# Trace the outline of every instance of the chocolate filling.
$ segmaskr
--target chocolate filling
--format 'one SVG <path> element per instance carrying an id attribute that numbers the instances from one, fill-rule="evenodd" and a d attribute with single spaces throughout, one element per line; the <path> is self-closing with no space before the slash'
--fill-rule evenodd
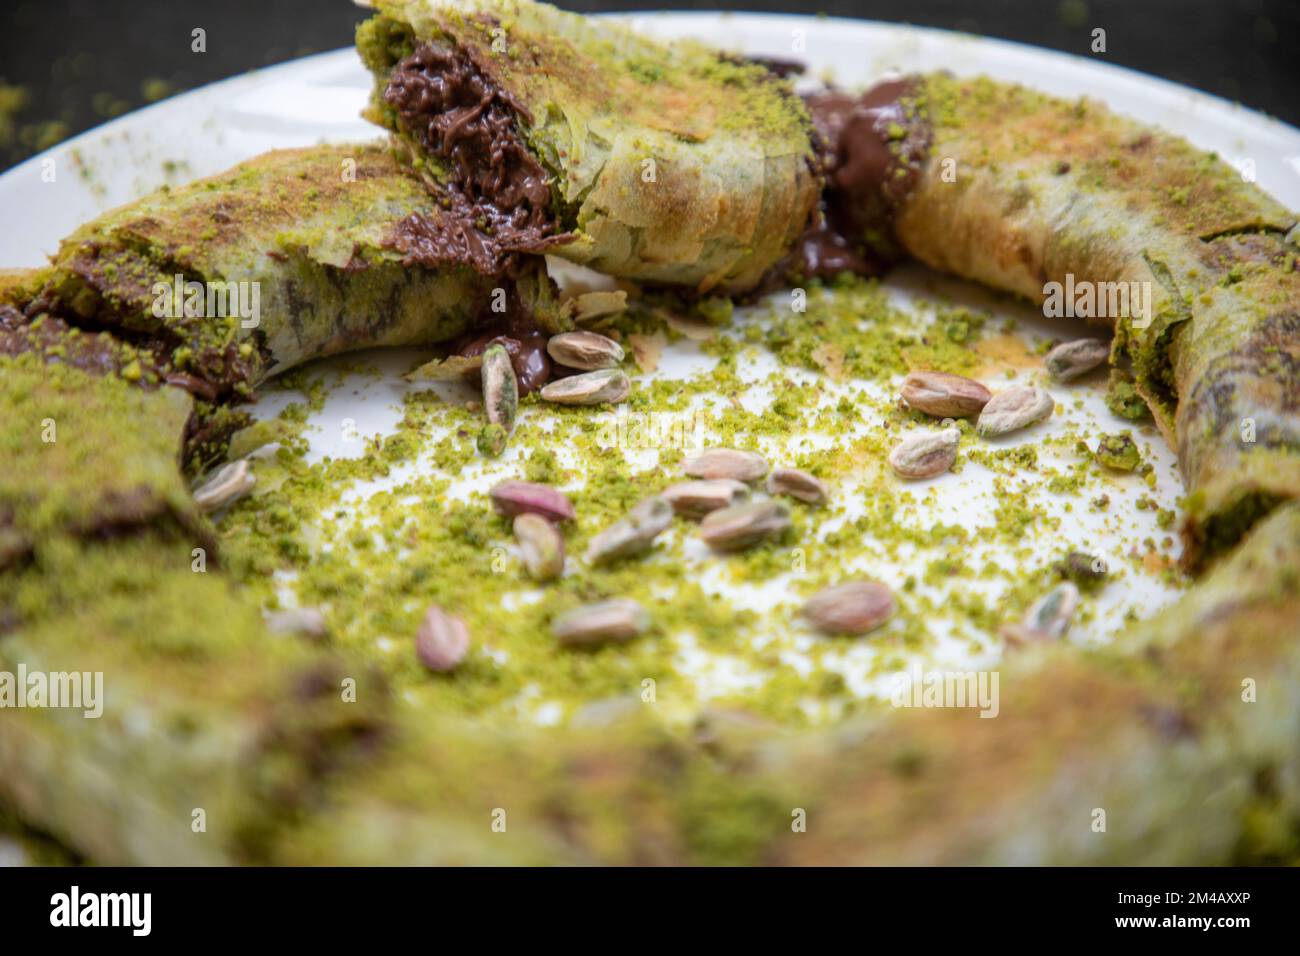
<path id="1" fill-rule="evenodd" d="M 221 412 L 223 405 L 246 400 L 256 358 L 244 358 L 234 343 L 216 347 L 191 344 L 192 357 L 186 371 L 175 368 L 172 358 L 175 349 L 186 339 L 175 329 L 147 332 L 125 328 L 111 311 L 86 316 L 79 314 L 52 291 L 46 289 L 20 308 L 0 304 L 0 356 L 36 355 L 43 363 L 68 365 L 95 376 L 120 376 L 133 369 L 130 384 L 148 392 L 168 384 L 189 392 L 198 400 L 186 426 L 182 455 L 191 469 L 207 463 L 224 450 L 224 440 L 251 420 L 244 412 Z M 82 530 L 90 534 L 99 524 Z"/>
<path id="2" fill-rule="evenodd" d="M 58 294 L 47 289 L 25 304 L 21 312 L 9 306 L 0 307 L 0 354 L 14 355 L 31 352 L 41 354 L 45 361 L 72 365 L 93 374 L 115 374 L 134 361 L 144 374 L 138 384 L 151 389 L 150 377 L 185 390 L 210 403 L 224 397 L 245 397 L 246 383 L 254 376 L 254 360 L 243 357 L 234 343 L 214 347 L 185 336 L 183 327 L 141 331 L 127 328 L 110 309 L 83 316 Z M 108 286 L 93 264 L 98 250 L 91 246 L 86 255 L 72 261 L 69 267 L 103 302 Z M 192 353 L 187 371 L 176 369 L 171 358 L 175 348 L 186 345 Z"/>
<path id="3" fill-rule="evenodd" d="M 506 346 L 517 381 L 518 392 L 521 397 L 538 389 L 550 380 L 552 372 L 552 363 L 546 350 L 547 335 L 525 322 L 479 331 L 461 340 L 454 348 L 455 354 L 470 357 L 481 356 L 489 344 L 497 343 Z"/>
<path id="4" fill-rule="evenodd" d="M 134 341 L 121 337 L 106 329 L 94 330 L 81 327 L 47 311 L 39 311 L 40 323 L 35 322 L 12 307 L 0 306 L 0 355 L 13 356 L 28 353 L 39 354 L 44 361 L 66 364 L 95 375 L 117 374 L 134 361 L 143 373 L 139 383 L 145 389 L 155 387 L 148 377 L 181 388 L 206 401 L 215 401 L 223 390 L 234 385 L 233 381 L 224 383 L 170 368 L 169 356 L 173 346 L 160 340 Z"/>
<path id="5" fill-rule="evenodd" d="M 930 130 L 911 102 L 916 93 L 916 82 L 907 78 L 881 82 L 858 97 L 832 90 L 806 97 L 815 126 L 824 144 L 823 167 L 828 183 L 828 204 L 833 218 L 847 229 L 860 234 L 876 232 L 892 241 L 894 216 L 914 187 L 929 146 Z"/>
<path id="6" fill-rule="evenodd" d="M 72 326 L 55 316 L 46 315 L 39 324 L 33 325 L 24 314 L 9 306 L 0 306 L 0 355 L 11 356 L 34 352 L 48 360 L 56 355 L 61 362 L 95 375 L 105 375 L 119 372 L 122 366 L 122 351 L 119 344 L 107 334 L 74 334 Z"/>
<path id="7" fill-rule="evenodd" d="M 907 78 L 883 81 L 859 96 L 831 89 L 804 96 L 813 121 L 817 158 L 825 185 L 822 203 L 783 269 L 786 274 L 827 278 L 844 271 L 867 275 L 879 274 L 902 256 L 894 232 L 895 217 L 916 184 L 930 144 L 930 126 L 910 101 L 916 93 L 916 82 Z"/>
<path id="8" fill-rule="evenodd" d="M 394 245 L 412 261 L 428 263 L 463 262 L 486 274 L 517 271 L 521 253 L 538 253 L 568 237 L 556 235 L 548 174 L 520 138 L 518 119 L 528 120 L 527 110 L 480 69 L 466 52 L 425 43 L 394 66 L 383 99 L 396 111 L 403 131 L 415 138 L 425 151 L 443 160 L 447 174 L 443 192 L 449 215 L 437 221 L 416 214 L 403 221 L 395 232 Z"/>
<path id="9" fill-rule="evenodd" d="M 519 395 L 524 396 L 546 384 L 558 370 L 547 353 L 546 346 L 549 335 L 537 324 L 532 311 L 521 299 L 517 290 L 512 287 L 507 295 L 505 312 L 500 314 L 484 311 L 480 313 L 478 325 L 452 343 L 449 353 L 467 357 L 481 356 L 489 344 L 500 343 L 506 347 L 516 376 Z M 469 379 L 479 381 L 479 373 L 474 373 Z"/>

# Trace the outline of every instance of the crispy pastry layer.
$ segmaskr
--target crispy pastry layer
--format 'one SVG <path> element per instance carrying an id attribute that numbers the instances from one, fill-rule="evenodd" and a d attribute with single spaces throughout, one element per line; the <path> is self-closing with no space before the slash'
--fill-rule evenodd
<path id="1" fill-rule="evenodd" d="M 814 165 L 809 116 L 787 82 L 761 65 L 736 61 L 688 40 L 663 45 L 613 23 L 578 16 L 526 0 L 475 0 L 471 4 L 431 0 L 373 0 L 379 15 L 358 30 L 358 48 L 377 80 L 368 117 L 397 133 L 434 190 L 505 203 L 485 220 L 512 220 L 514 210 L 527 207 L 530 220 L 538 214 L 537 168 L 547 171 L 549 192 L 548 227 L 570 238 L 550 251 L 612 275 L 721 293 L 753 290 L 803 230 L 821 189 Z M 485 150 L 475 140 L 488 138 L 499 146 L 487 183 L 482 165 L 464 166 L 462 159 Z M 505 115 L 513 114 L 513 131 L 498 126 Z M 448 137 L 460 143 L 460 153 L 447 147 Z"/>
<path id="2" fill-rule="evenodd" d="M 1176 451 L 1188 491 L 1185 533 L 1189 563 L 1196 565 L 1238 540 L 1251 524 L 1279 502 L 1300 498 L 1300 384 L 1295 371 L 1300 360 L 1300 251 L 1289 238 L 1298 218 L 1220 159 L 1170 134 L 1116 115 L 1092 100 L 1066 101 L 998 81 L 935 75 L 920 79 L 915 105 L 930 127 L 931 146 L 920 175 L 896 217 L 896 239 L 906 252 L 931 266 L 1041 303 L 1051 282 L 1147 290 L 1150 306 L 1145 314 L 1099 315 L 1091 320 L 1115 327 L 1114 362 L 1131 364 L 1138 390 Z"/>

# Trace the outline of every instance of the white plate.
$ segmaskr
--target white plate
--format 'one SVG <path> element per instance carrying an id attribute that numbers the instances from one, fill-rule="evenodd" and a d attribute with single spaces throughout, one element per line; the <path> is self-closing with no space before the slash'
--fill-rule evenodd
<path id="1" fill-rule="evenodd" d="M 6 228 L 0 232 L 0 268 L 38 265 L 72 229 L 92 216 L 168 183 L 211 174 L 268 149 L 374 138 L 376 129 L 359 118 L 370 82 L 353 49 L 343 49 L 252 72 L 178 96 L 120 118 L 63 143 L 0 176 L 0 208 Z M 1014 43 L 939 30 L 844 19 L 752 14 L 667 13 L 625 17 L 637 28 L 667 37 L 694 36 L 725 48 L 806 61 L 817 75 L 828 69 L 839 84 L 864 84 L 888 71 L 947 69 L 962 75 L 984 73 L 1066 96 L 1089 95 L 1139 119 L 1156 123 L 1236 162 L 1252 161 L 1260 186 L 1291 207 L 1300 209 L 1300 130 L 1224 100 L 1107 63 L 1104 56 L 1076 57 Z M 49 161 L 54 163 L 55 183 L 42 181 Z M 802 38 L 803 53 L 793 49 Z"/>
<path id="2" fill-rule="evenodd" d="M 375 138 L 377 130 L 357 117 L 369 91 L 369 78 L 350 48 L 268 68 L 182 95 L 102 126 L 26 162 L 0 177 L 0 267 L 37 266 L 65 235 L 86 219 L 159 186 L 213 173 L 270 148 Z M 668 37 L 694 36 L 731 49 L 807 61 L 813 73 L 853 87 L 891 71 L 947 69 L 959 74 L 985 73 L 1061 95 L 1095 97 L 1128 114 L 1163 126 L 1253 172 L 1262 187 L 1293 208 L 1300 208 L 1300 131 L 1210 96 L 1107 64 L 1004 42 L 940 31 L 849 20 L 699 13 L 631 16 L 636 27 Z M 1060 532 L 1026 541 L 1044 559 L 1068 546 L 1098 552 L 1131 571 L 1106 589 L 1090 622 L 1071 633 L 1076 642 L 1104 641 L 1128 608 L 1146 616 L 1177 593 L 1124 560 L 1135 540 L 1168 536 L 1135 501 L 1147 488 L 1132 480 L 1106 487 L 1114 502 L 1107 515 L 1062 510 L 1063 502 L 1040 494 L 1035 500 L 1046 512 L 1066 519 Z M 351 422 L 362 436 L 390 431 L 400 416 L 396 404 L 406 387 L 397 376 L 414 362 L 412 352 L 373 357 L 381 376 L 356 375 L 334 393 L 313 422 L 312 457 L 360 455 L 363 443 L 344 441 L 340 422 Z M 941 496 L 921 501 L 927 483 L 917 489 L 918 506 L 900 520 L 958 522 L 973 529 L 985 525 L 996 498 L 989 471 L 969 466 L 961 474 L 944 476 Z M 1114 429 L 1124 426 L 1107 413 L 1098 386 L 1057 391 L 1066 409 L 1051 421 L 1009 444 L 1032 443 L 1073 426 Z M 758 678 L 729 660 L 700 653 L 688 635 L 675 635 L 680 664 L 695 675 L 702 697 Z M 909 653 L 934 667 L 988 666 L 998 659 L 997 641 L 948 640 L 940 622 L 932 645 Z M 942 283 L 945 293 L 1016 320 L 1028 338 L 1071 335 L 1069 328 L 956 283 Z M 870 641 L 846 645 L 839 665 L 857 693 L 885 693 Z M 1138 437 L 1158 476 L 1154 496 L 1168 508 L 1182 491 L 1172 455 L 1149 428 Z M 686 342 L 668 348 L 655 376 L 677 378 L 707 368 L 709 360 Z M 717 583 L 747 607 L 769 607 L 791 599 L 788 579 L 748 591 Z M 919 568 L 883 560 L 865 544 L 861 570 L 896 586 Z M 503 461 L 460 477 L 452 493 L 461 497 L 514 472 L 509 454 Z M 934 277 L 912 268 L 888 280 L 901 302 L 934 282 Z M 803 632 L 769 634 L 793 667 L 811 638 Z M 756 353 L 743 363 L 743 373 L 759 379 L 775 367 L 769 355 Z M 717 578 L 703 549 L 687 551 L 706 582 Z M 271 392 L 260 402 L 260 413 L 274 414 L 291 397 Z M 520 427 L 545 428 L 544 412 L 531 410 Z M 856 509 L 851 485 L 836 490 L 851 516 Z M 744 397 L 747 405 L 761 406 L 767 397 L 760 387 Z M 988 601 L 998 601 L 999 585 L 986 586 Z M 943 603 L 941 585 L 927 595 Z M 539 702 L 533 716 L 551 713 Z"/>

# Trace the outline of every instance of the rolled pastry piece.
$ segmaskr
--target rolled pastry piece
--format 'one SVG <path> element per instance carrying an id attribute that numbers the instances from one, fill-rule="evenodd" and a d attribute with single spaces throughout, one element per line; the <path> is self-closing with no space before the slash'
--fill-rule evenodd
<path id="1" fill-rule="evenodd" d="M 123 373 L 146 383 L 168 381 L 207 399 L 247 395 L 260 380 L 311 359 L 356 348 L 440 343 L 464 332 L 490 304 L 495 289 L 510 286 L 532 263 L 484 256 L 467 238 L 474 231 L 433 202 L 419 183 L 384 150 L 371 146 L 332 146 L 268 152 L 219 175 L 178 188 L 164 189 L 112 211 L 82 227 L 63 242 L 50 265 L 0 292 L 10 352 L 28 351 L 65 332 L 106 331 L 113 337 L 82 345 L 93 352 L 73 363 L 118 369 L 122 362 L 101 352 L 125 343 L 148 358 Z"/>
<path id="2" fill-rule="evenodd" d="M 210 552 L 213 548 L 211 528 L 201 519 L 179 465 L 194 405 L 191 395 L 177 388 L 143 389 L 112 374 L 98 374 L 60 362 L 46 365 L 38 355 L 0 357 L 0 450 L 6 466 L 0 470 L 0 571 L 31 554 L 43 541 L 64 535 L 100 538 L 124 533 L 135 527 L 151 525 L 188 536 Z"/>
<path id="3" fill-rule="evenodd" d="M 327 776 L 347 768 L 382 737 L 387 705 L 382 683 L 363 665 L 345 666 L 337 656 L 308 642 L 269 634 L 256 607 L 214 568 L 197 574 L 191 543 L 152 531 L 85 542 L 67 538 L 46 540 L 34 561 L 0 575 L 2 606 L 18 618 L 0 628 L 0 669 L 19 682 L 16 693 L 28 695 L 25 708 L 8 704 L 0 721 L 0 791 L 20 816 L 93 860 L 163 865 L 223 865 L 264 860 L 266 836 L 311 806 Z M 355 701 L 345 700 L 348 679 L 356 690 Z M 41 707 L 30 695 L 43 686 Z"/>
<path id="4" fill-rule="evenodd" d="M 1121 116 L 1086 98 L 1068 101 L 986 78 L 962 79 L 938 74 L 888 81 L 860 96 L 831 92 L 810 96 L 809 104 L 828 144 L 828 209 L 837 225 L 865 244 L 887 243 L 933 267 L 1042 303 L 1045 309 L 1115 328 L 1112 362 L 1131 364 L 1135 387 L 1176 451 L 1187 488 L 1186 555 L 1193 566 L 1231 546 L 1256 520 L 1281 502 L 1300 497 L 1300 285 L 1295 215 L 1225 162 L 1174 135 Z"/>
<path id="5" fill-rule="evenodd" d="M 788 83 L 761 65 L 740 61 L 691 41 L 658 42 L 604 20 L 586 18 L 527 0 L 363 0 L 379 14 L 358 28 L 357 48 L 376 81 L 367 117 L 393 131 L 427 181 L 453 209 L 471 208 L 491 242 L 536 252 L 544 250 L 615 276 L 727 294 L 752 290 L 799 236 L 820 196 L 808 114 Z"/>
<path id="6" fill-rule="evenodd" d="M 44 269 L 0 274 L 0 600 L 0 672 L 46 675 L 80 703 L 8 710 L 0 725 L 0 790 L 21 815 L 96 859 L 197 864 L 257 861 L 268 834 L 310 805 L 326 776 L 372 746 L 383 731 L 386 694 L 362 661 L 347 667 L 316 646 L 270 636 L 255 605 L 220 574 L 212 526 L 200 515 L 181 465 L 189 448 L 231 424 L 233 406 L 269 376 L 310 359 L 352 348 L 441 343 L 496 315 L 497 301 L 524 313 L 550 290 L 540 259 L 483 253 L 470 229 L 436 204 L 419 181 L 385 151 L 369 147 L 333 146 L 266 154 L 220 175 L 134 202 L 79 228 Z"/>
<path id="7" fill-rule="evenodd" d="M 74 232 L 44 269 L 0 275 L 0 443 L 13 466 L 0 475 L 0 566 L 28 552 L 35 542 L 58 531 L 93 536 L 170 517 L 195 534 L 202 531 L 178 465 L 183 458 L 201 467 L 224 454 L 224 439 L 247 419 L 233 407 L 267 377 L 316 357 L 358 348 L 444 343 L 503 310 L 522 321 L 550 292 L 541 259 L 485 255 L 471 240 L 475 231 L 436 204 L 421 183 L 381 148 L 330 146 L 268 153 L 213 177 L 180 188 L 165 189 L 108 213 Z"/>

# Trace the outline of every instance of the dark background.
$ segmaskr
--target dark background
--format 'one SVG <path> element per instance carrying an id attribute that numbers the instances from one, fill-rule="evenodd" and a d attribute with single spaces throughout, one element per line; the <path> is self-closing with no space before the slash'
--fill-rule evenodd
<path id="1" fill-rule="evenodd" d="M 276 62 L 351 44 L 354 25 L 367 15 L 347 0 L 0 0 L 0 169 L 68 137 L 166 95 Z M 1002 37 L 1088 56 L 1092 28 L 1107 29 L 1107 60 L 1215 93 L 1300 125 L 1300 0 L 817 0 L 807 4 L 786 0 L 560 0 L 560 6 L 585 12 L 618 10 L 720 8 L 825 14 L 912 23 Z M 207 53 L 191 53 L 190 31 L 196 26 L 207 30 Z"/>

